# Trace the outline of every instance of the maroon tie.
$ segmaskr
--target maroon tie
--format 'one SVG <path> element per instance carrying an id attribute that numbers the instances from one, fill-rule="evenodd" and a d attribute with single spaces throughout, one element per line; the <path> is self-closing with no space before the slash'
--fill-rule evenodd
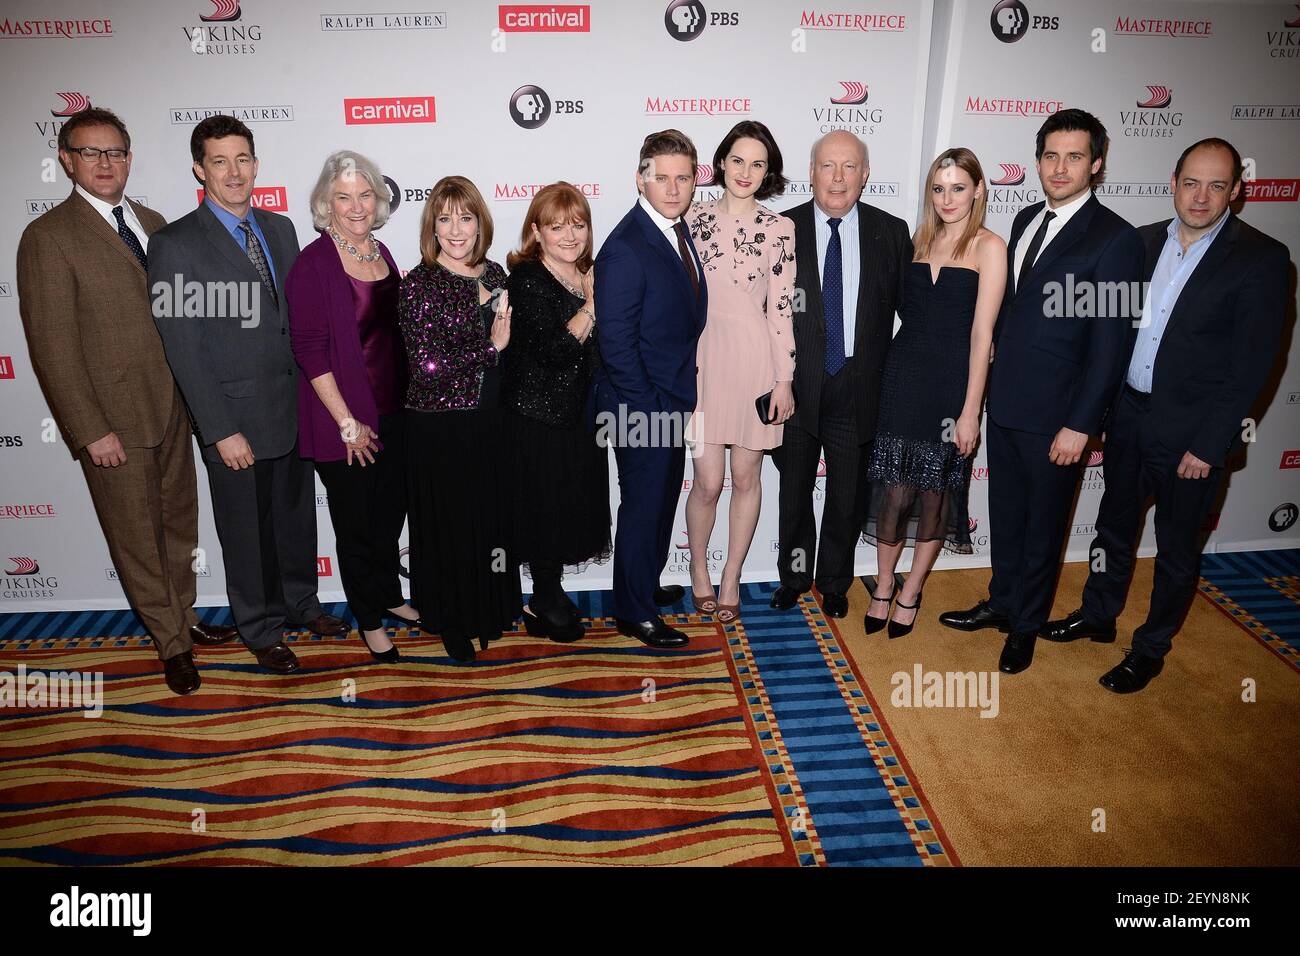
<path id="1" fill-rule="evenodd" d="M 695 267 L 694 258 L 689 248 L 689 238 L 686 226 L 682 220 L 678 220 L 673 226 L 677 236 L 678 250 L 691 283 L 695 295 L 698 299 L 700 291 L 698 274 Z"/>

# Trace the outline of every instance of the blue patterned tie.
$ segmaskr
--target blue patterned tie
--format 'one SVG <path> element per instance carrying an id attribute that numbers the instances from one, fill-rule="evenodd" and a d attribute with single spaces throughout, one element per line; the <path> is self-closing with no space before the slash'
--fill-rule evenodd
<path id="1" fill-rule="evenodd" d="M 823 269 L 822 284 L 823 310 L 826 329 L 825 366 L 826 373 L 833 376 L 839 372 L 846 362 L 843 317 L 843 285 L 841 243 L 838 228 L 842 221 L 840 218 L 828 218 L 828 224 L 832 231 L 827 247 Z"/>
<path id="2" fill-rule="evenodd" d="M 113 207 L 113 212 L 117 221 L 117 229 L 118 233 L 143 267 L 147 267 L 146 253 L 135 233 L 126 225 L 121 205 Z"/>
<path id="3" fill-rule="evenodd" d="M 249 222 L 245 220 L 238 223 L 238 228 L 244 233 L 246 240 L 245 251 L 258 273 L 263 284 L 269 293 L 273 303 L 278 306 L 278 297 L 274 281 L 262 247 Z"/>

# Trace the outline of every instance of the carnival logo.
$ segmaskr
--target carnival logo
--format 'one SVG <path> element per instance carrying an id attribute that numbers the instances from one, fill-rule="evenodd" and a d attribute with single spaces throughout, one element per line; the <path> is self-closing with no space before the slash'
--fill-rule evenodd
<path id="1" fill-rule="evenodd" d="M 26 576 L 40 573 L 40 568 L 38 562 L 29 557 L 15 557 L 11 556 L 10 560 L 14 566 L 6 569 L 6 574 L 11 576 L 16 575 Z"/>
<path id="2" fill-rule="evenodd" d="M 318 577 L 325 577 L 332 576 L 332 562 L 330 556 L 318 556 L 317 561 L 317 573 Z"/>
<path id="3" fill-rule="evenodd" d="M 534 32 L 590 32 L 590 5 L 557 5 L 535 4 L 499 5 L 499 27 L 501 31 L 509 33 Z"/>
<path id="4" fill-rule="evenodd" d="M 1295 202 L 1300 194 L 1300 179 L 1257 179 L 1243 184 L 1243 194 L 1246 202 Z"/>
<path id="5" fill-rule="evenodd" d="M 1280 465 L 1280 469 L 1291 469 L 1300 468 L 1300 450 L 1283 451 Z"/>
<path id="6" fill-rule="evenodd" d="M 0 379 L 15 379 L 15 374 L 12 356 L 8 355 L 0 355 Z"/>
<path id="7" fill-rule="evenodd" d="M 1172 92 L 1170 88 L 1163 86 L 1154 86 L 1148 85 L 1146 88 L 1149 94 L 1147 100 L 1143 101 L 1139 100 L 1136 104 L 1139 108 L 1150 109 L 1161 109 L 1166 108 L 1171 104 Z"/>
<path id="8" fill-rule="evenodd" d="M 844 92 L 843 96 L 829 99 L 831 104 L 840 105 L 859 105 L 866 102 L 868 98 L 868 90 L 867 85 L 856 81 L 838 81 Z"/>
<path id="9" fill-rule="evenodd" d="M 1300 515 L 1300 510 L 1295 503 L 1285 503 L 1275 508 L 1269 517 L 1268 522 L 1269 528 L 1274 532 L 1278 533 L 1286 531 L 1294 525 Z"/>
<path id="10" fill-rule="evenodd" d="M 85 94 L 77 92 L 59 92 L 55 94 L 64 101 L 64 106 L 62 110 L 51 110 L 51 116 L 57 118 L 64 118 L 69 117 L 90 107 L 91 103 L 89 99 Z"/>
<path id="11" fill-rule="evenodd" d="M 211 0 L 214 10 L 212 14 L 199 16 L 202 22 L 223 22 L 237 20 L 241 18 L 240 0 Z"/>
<path id="12" fill-rule="evenodd" d="M 436 122 L 435 100 L 434 96 L 412 97 L 348 98 L 343 101 L 345 125 L 428 123 Z"/>
<path id="13" fill-rule="evenodd" d="M 1005 43 L 1016 42 L 1028 32 L 1029 16 L 1027 8 L 1020 0 L 1000 0 L 994 6 L 990 16 L 990 27 L 995 37 Z"/>
<path id="14" fill-rule="evenodd" d="M 268 186 L 264 187 L 254 187 L 251 196 L 251 204 L 253 208 L 269 211 L 282 212 L 288 212 L 286 188 L 282 186 Z M 197 191 L 198 204 L 205 200 L 205 191 L 200 187 Z"/>
<path id="15" fill-rule="evenodd" d="M 551 116 L 551 102 L 544 90 L 534 85 L 526 85 L 517 89 L 512 95 L 509 102 L 509 109 L 511 117 L 518 126 L 527 129 L 535 129 L 543 125 Z"/>
<path id="16" fill-rule="evenodd" d="M 989 186 L 1017 186 L 1023 184 L 1026 176 L 1026 166 L 1019 164 L 999 163 L 1002 173 L 1001 177 L 990 181 Z"/>

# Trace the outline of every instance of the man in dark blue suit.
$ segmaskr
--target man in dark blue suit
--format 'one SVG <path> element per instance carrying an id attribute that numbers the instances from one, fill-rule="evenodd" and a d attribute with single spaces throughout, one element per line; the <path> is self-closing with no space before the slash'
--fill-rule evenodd
<path id="1" fill-rule="evenodd" d="M 682 587 L 659 588 L 659 577 L 667 561 L 673 523 L 684 477 L 686 424 L 696 405 L 696 344 L 706 319 L 708 290 L 683 217 L 694 193 L 697 153 L 690 139 L 675 129 L 648 135 L 641 148 L 636 183 L 641 198 L 605 240 L 594 266 L 602 367 L 595 385 L 599 430 L 614 445 L 620 492 L 614 555 L 614 613 L 619 631 L 654 647 L 681 647 L 689 641 L 683 633 L 662 623 L 657 606 L 671 604 L 684 593 Z"/>
<path id="2" fill-rule="evenodd" d="M 966 631 L 992 626 L 1009 633 L 998 665 L 1003 673 L 1019 673 L 1031 665 L 1036 639 L 1050 612 L 1062 548 L 1081 471 L 1079 463 L 1089 436 L 1098 434 L 1120 380 L 1129 329 L 1141 313 L 1142 243 L 1133 227 L 1095 199 L 1090 185 L 1102 166 L 1107 133 L 1096 117 L 1079 109 L 1065 109 L 1050 116 L 1037 133 L 1036 159 L 1046 201 L 1023 209 L 1015 219 L 1008 248 L 1008 283 L 995 332 L 995 350 L 987 405 L 992 574 L 989 599 L 968 610 L 941 614 L 940 623 Z"/>
<path id="3" fill-rule="evenodd" d="M 1107 643 L 1116 640 L 1115 620 L 1124 606 L 1147 500 L 1154 497 L 1157 552 L 1147 620 L 1133 634 L 1132 650 L 1099 681 L 1115 694 L 1140 691 L 1158 674 L 1195 594 L 1206 516 L 1223 482 L 1226 457 L 1242 446 L 1242 425 L 1266 382 L 1276 358 L 1286 316 L 1289 254 L 1284 245 L 1238 219 L 1229 206 L 1241 189 L 1242 159 L 1226 140 L 1212 138 L 1193 144 L 1179 157 L 1171 181 L 1176 217 L 1140 228 L 1146 249 L 1144 276 L 1149 283 L 1141 325 L 1132 332 L 1124 381 L 1107 424 L 1104 462 L 1105 492 L 1098 512 L 1092 552 L 1106 558 L 1092 566 L 1080 609 L 1048 625 L 1041 636 L 1060 643 L 1084 638 Z"/>

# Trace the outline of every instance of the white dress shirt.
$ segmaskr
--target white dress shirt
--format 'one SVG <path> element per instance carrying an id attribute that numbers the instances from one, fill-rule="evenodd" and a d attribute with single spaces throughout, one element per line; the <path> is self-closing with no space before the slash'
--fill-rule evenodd
<path id="1" fill-rule="evenodd" d="M 678 236 L 676 232 L 676 223 L 683 220 L 670 220 L 657 211 L 644 195 L 640 195 L 637 202 L 660 230 L 671 247 L 680 256 L 678 245 Z M 701 264 L 693 242 L 688 239 L 686 245 L 692 256 L 697 276 L 702 286 L 705 282 Z"/>
<path id="2" fill-rule="evenodd" d="M 854 356 L 857 305 L 861 266 L 857 203 L 855 204 L 842 219 L 838 229 L 841 247 L 844 339 L 845 359 Z M 829 216 L 814 202 L 814 220 L 819 281 L 823 278 L 826 253 L 831 235 L 831 229 L 828 222 Z"/>
<path id="3" fill-rule="evenodd" d="M 1016 244 L 1014 264 L 1013 283 L 1020 276 L 1022 264 L 1033 236 L 1041 224 L 1046 212 L 1055 212 L 1055 218 L 1048 226 L 1044 240 L 1038 251 L 1037 257 L 1041 257 L 1053 240 L 1071 219 L 1093 195 L 1093 191 L 1089 188 L 1067 204 L 1052 209 L 1045 203 L 1043 208 L 1029 223 L 1021 234 Z"/>
<path id="4" fill-rule="evenodd" d="M 108 223 L 114 232 L 118 232 L 118 224 L 113 211 L 115 207 L 104 200 L 90 193 L 78 184 L 74 188 Z M 123 210 L 124 220 L 127 226 L 136 236 L 142 247 L 147 253 L 148 243 L 148 236 L 135 214 L 125 196 L 120 204 Z"/>

